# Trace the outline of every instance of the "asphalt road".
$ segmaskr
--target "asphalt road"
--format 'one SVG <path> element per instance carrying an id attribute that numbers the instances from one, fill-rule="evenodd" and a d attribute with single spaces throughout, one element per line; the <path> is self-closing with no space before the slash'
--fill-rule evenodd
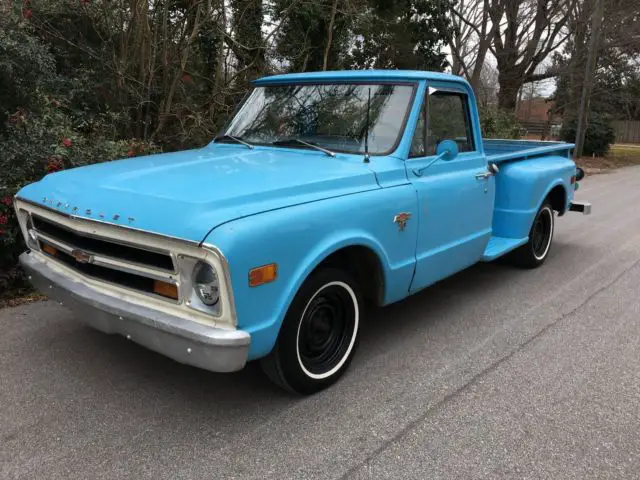
<path id="1" fill-rule="evenodd" d="M 271 386 L 255 364 L 232 375 L 214 374 L 182 366 L 120 338 L 104 335 L 74 321 L 68 311 L 54 303 L 44 302 L 0 311 L 0 479 L 134 478 L 455 478 L 637 478 L 640 474 L 640 168 L 631 168 L 585 180 L 577 197 L 594 203 L 591 217 L 571 214 L 559 219 L 550 258 L 542 268 L 528 272 L 500 264 L 479 264 L 401 303 L 377 312 L 368 324 L 357 355 L 347 375 L 331 389 L 309 398 L 293 397 Z"/>

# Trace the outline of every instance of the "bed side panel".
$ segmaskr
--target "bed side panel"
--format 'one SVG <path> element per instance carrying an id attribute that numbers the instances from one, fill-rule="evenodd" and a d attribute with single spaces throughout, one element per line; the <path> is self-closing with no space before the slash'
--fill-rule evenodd
<path id="1" fill-rule="evenodd" d="M 496 177 L 496 198 L 493 221 L 493 236 L 517 239 L 527 237 L 535 215 L 544 200 L 554 187 L 559 185 L 563 187 L 566 195 L 564 208 L 566 209 L 573 197 L 574 187 L 571 183 L 571 177 L 576 174 L 575 163 L 565 156 L 550 155 L 525 160 L 508 162 L 500 165 L 500 171 Z"/>

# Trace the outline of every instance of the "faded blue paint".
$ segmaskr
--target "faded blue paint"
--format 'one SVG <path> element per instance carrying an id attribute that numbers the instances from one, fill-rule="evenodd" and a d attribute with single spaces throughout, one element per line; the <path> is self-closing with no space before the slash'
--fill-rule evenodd
<path id="1" fill-rule="evenodd" d="M 212 143 L 203 149 L 110 162 L 56 173 L 22 189 L 17 196 L 68 213 L 194 241 L 205 241 L 220 248 L 229 261 L 239 326 L 252 335 L 250 359 L 259 358 L 272 349 L 285 313 L 301 284 L 324 259 L 340 249 L 355 246 L 368 249 L 378 257 L 384 283 L 382 303 L 389 304 L 477 262 L 492 260 L 526 241 L 536 211 L 554 187 L 566 191 L 565 209 L 571 200 L 574 188 L 570 181 L 576 167 L 569 157 L 571 145 L 545 142 L 503 141 L 482 141 L 474 94 L 465 80 L 446 74 L 412 71 L 359 71 L 355 72 L 323 72 L 274 76 L 256 80 L 255 85 L 310 82 L 375 81 L 411 82 L 416 85 L 415 96 L 403 135 L 395 151 L 387 156 L 375 156 L 366 164 L 362 155 L 339 154 L 333 159 L 317 151 L 277 147 L 256 147 L 252 151 L 241 145 Z M 412 135 L 428 87 L 454 89 L 468 94 L 476 151 L 463 153 L 451 161 L 438 161 L 417 175 L 413 171 L 429 164 L 431 158 L 408 158 Z M 249 269 L 272 262 L 278 263 L 278 281 L 250 289 L 247 280 Z M 501 164 L 499 175 L 480 180 L 475 176 L 486 171 L 489 162 Z M 400 212 L 412 213 L 405 230 L 401 232 L 392 218 Z"/>
<path id="2" fill-rule="evenodd" d="M 318 200 L 380 188 L 371 169 L 362 162 L 361 156 L 339 154 L 333 160 L 321 152 L 290 149 L 260 147 L 250 150 L 241 145 L 216 143 L 202 149 L 142 157 L 98 164 L 64 171 L 48 175 L 39 182 L 26 186 L 19 192 L 19 196 L 80 217 L 99 219 L 102 213 L 105 221 L 199 242 L 204 239 L 209 230 L 228 221 L 266 211 Z M 113 215 L 120 215 L 115 221 Z"/>

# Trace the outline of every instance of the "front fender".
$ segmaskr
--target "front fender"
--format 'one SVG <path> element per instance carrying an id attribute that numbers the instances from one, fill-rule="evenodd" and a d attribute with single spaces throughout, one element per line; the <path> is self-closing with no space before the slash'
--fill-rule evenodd
<path id="1" fill-rule="evenodd" d="M 250 359 L 259 358 L 269 353 L 273 347 L 286 312 L 300 286 L 313 270 L 326 258 L 344 247 L 365 246 L 376 254 L 382 267 L 384 280 L 384 303 L 391 303 L 407 296 L 414 268 L 417 227 L 417 219 L 408 223 L 401 233 L 392 218 L 401 211 L 412 212 L 417 216 L 415 191 L 409 184 L 290 207 L 236 220 L 214 229 L 204 242 L 217 246 L 228 260 L 235 301 L 239 327 L 251 334 Z M 252 268 L 271 263 L 278 263 L 278 277 L 275 282 L 251 288 L 248 284 L 248 273 Z"/>

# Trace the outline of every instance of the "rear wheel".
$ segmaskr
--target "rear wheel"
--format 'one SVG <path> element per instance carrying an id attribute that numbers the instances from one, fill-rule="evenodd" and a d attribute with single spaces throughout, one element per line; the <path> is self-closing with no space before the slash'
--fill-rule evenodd
<path id="1" fill-rule="evenodd" d="M 540 208 L 537 213 L 530 231 L 528 242 L 514 251 L 512 257 L 514 263 L 525 268 L 535 268 L 543 264 L 549 253 L 553 237 L 554 229 L 554 222 L 555 218 L 551 204 L 545 202 Z"/>
<path id="2" fill-rule="evenodd" d="M 337 381 L 347 368 L 355 352 L 361 320 L 362 302 L 357 284 L 350 276 L 338 269 L 326 268 L 313 273 L 304 283 L 297 294 L 285 317 L 277 342 L 272 352 L 262 360 L 263 369 L 270 379 L 283 388 L 301 394 L 310 394 L 327 387 Z"/>

